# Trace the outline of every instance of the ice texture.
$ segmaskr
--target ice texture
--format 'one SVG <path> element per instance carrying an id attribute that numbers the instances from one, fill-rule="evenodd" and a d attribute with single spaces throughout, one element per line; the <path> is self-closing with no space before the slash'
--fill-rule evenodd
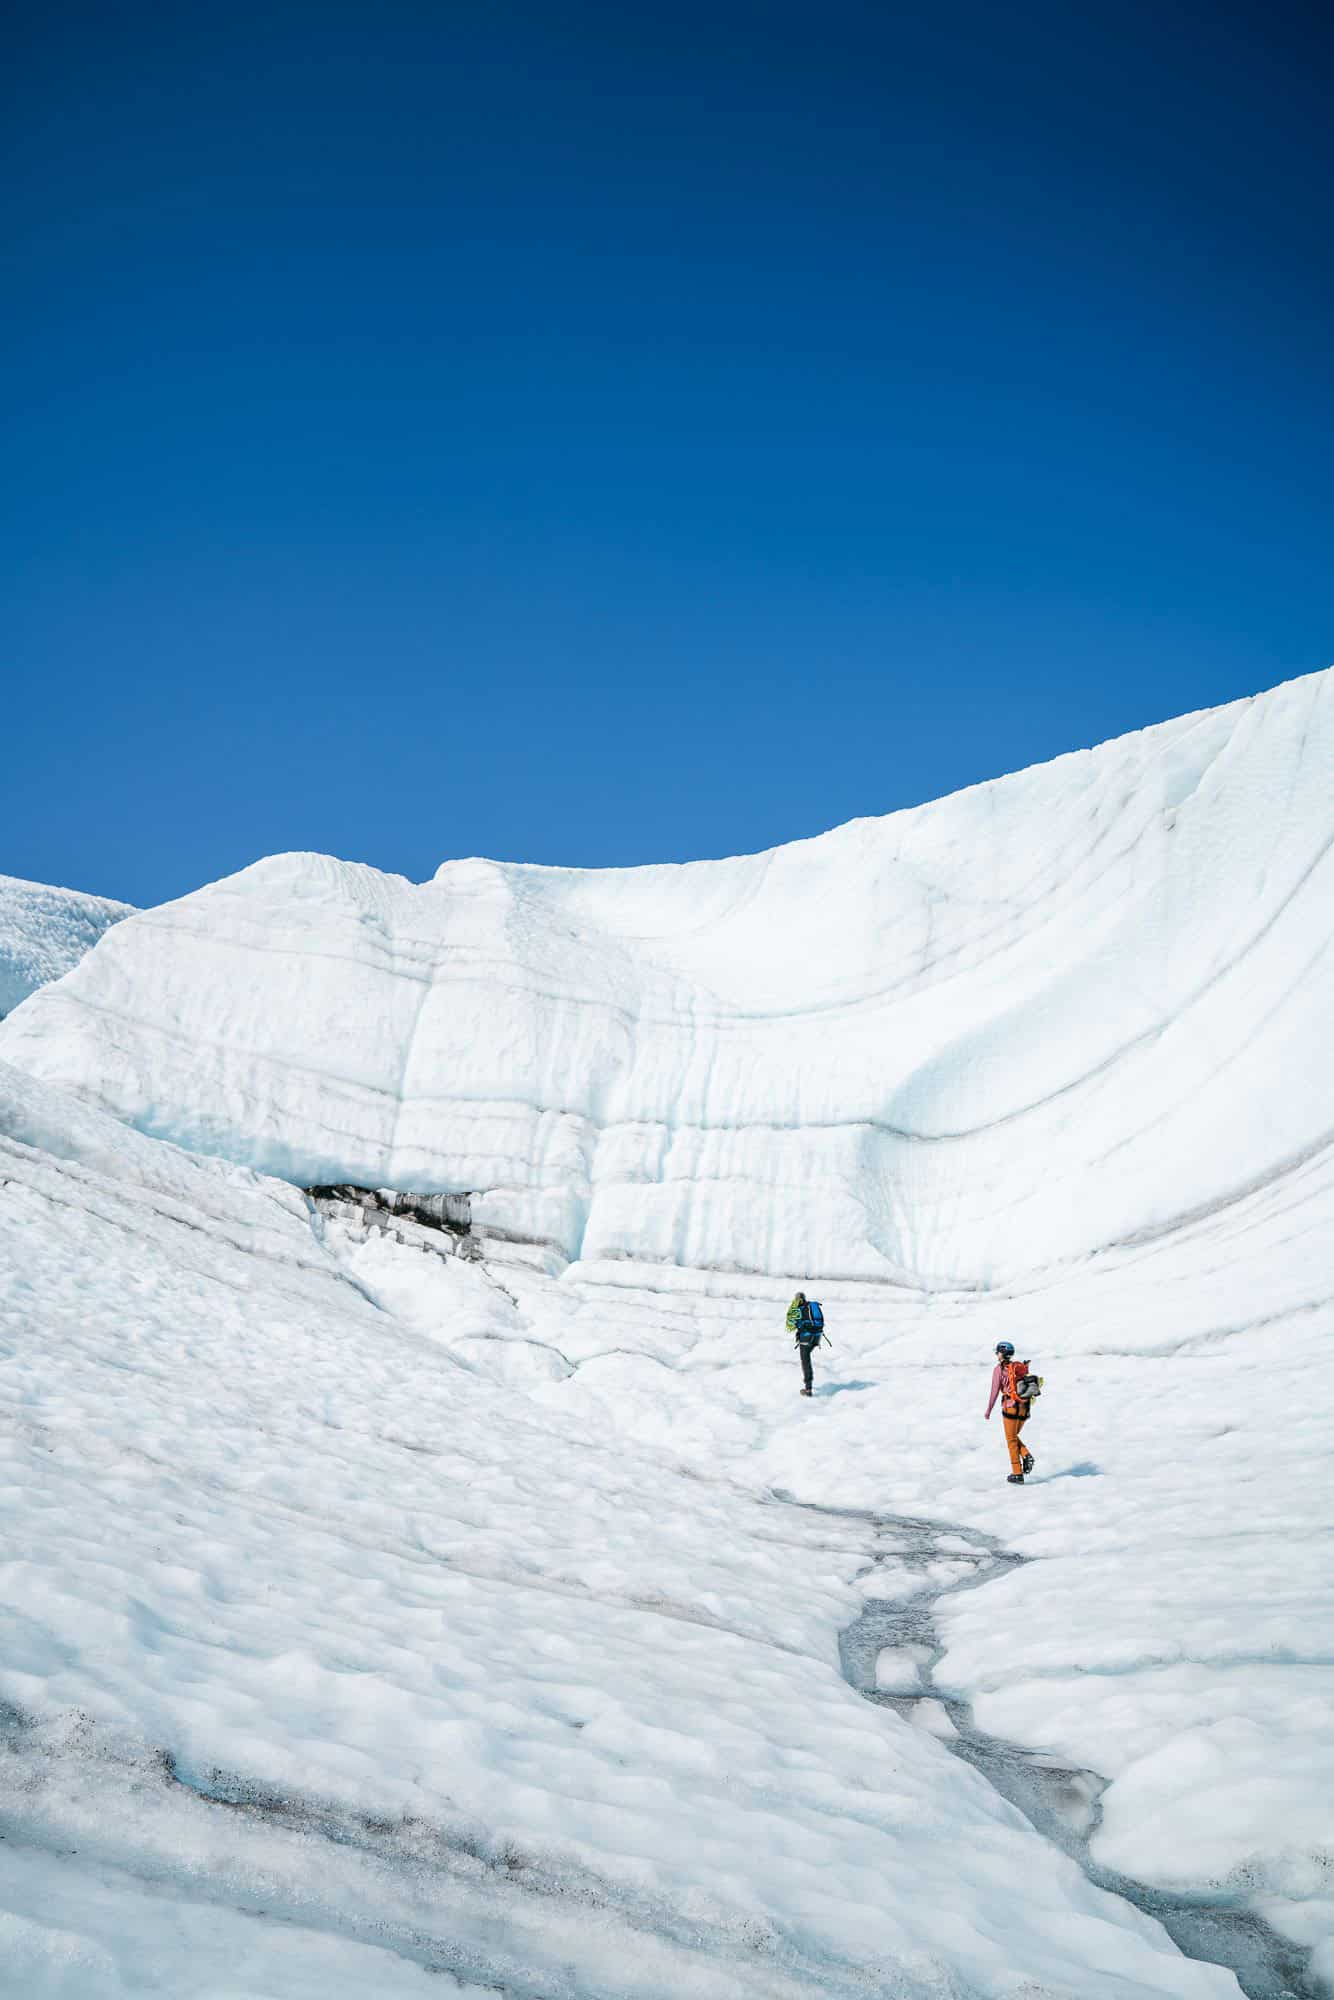
<path id="1" fill-rule="evenodd" d="M 958 1756 L 954 1715 L 1074 1776 L 1099 1868 L 1267 1925 L 1310 1957 L 1309 1992 L 1334 1989 L 1334 1061 L 1334 676 L 1323 674 L 938 803 L 747 860 L 591 875 L 471 861 L 422 886 L 313 856 L 287 856 L 123 924 L 0 1026 L 0 1725 L 0 1969 L 27 1996 L 356 1994 L 486 1989 L 534 2000 L 853 2000 L 1111 2000 L 1238 1993 L 1232 1973 L 1186 1958 L 1126 1897 L 1104 1893 Z M 883 1665 L 910 1718 L 865 1700 L 839 1676 L 839 1638 L 869 1601 L 931 1624 L 931 1649 Z M 1010 1488 L 999 1420 L 983 1421 L 994 1343 L 1007 1338 L 1045 1375 L 1028 1484 Z M 796 1284 L 822 1297 L 829 1332 L 806 1400 L 783 1314 Z"/>
<path id="2" fill-rule="evenodd" d="M 0 1054 L 150 1133 L 295 1181 L 472 1194 L 476 1225 L 547 1246 L 558 1260 L 977 1287 L 1175 1227 L 1294 1167 L 1334 1131 L 1331 797 L 1334 793 L 1334 671 L 890 816 L 743 859 L 599 872 L 456 860 L 423 885 L 317 855 L 284 855 L 116 927 L 93 956 L 0 1027 Z"/>
<path id="3" fill-rule="evenodd" d="M 1236 1996 L 1230 1973 L 1182 1958 L 1156 1924 L 1098 1888 L 929 1734 L 864 1701 L 838 1674 L 836 1633 L 854 1615 L 877 1533 L 867 1519 L 830 1520 L 657 1444 L 608 1433 L 595 1360 L 593 1397 L 561 1400 L 570 1381 L 537 1376 L 530 1394 L 473 1363 L 476 1342 L 528 1347 L 564 1330 L 571 1349 L 634 1336 L 634 1325 L 540 1273 L 505 1274 L 330 1223 L 290 1187 L 211 1160 L 193 1161 L 0 1064 L 0 1485 L 11 1520 L 0 1559 L 0 1991 L 93 2000 L 145 1992 L 325 1999 L 436 1990 L 609 2000 L 981 1995 Z M 1008 1934 L 1005 1882 L 1026 1884 L 1023 1935 Z"/>
<path id="4" fill-rule="evenodd" d="M 132 906 L 85 894 L 0 875 L 0 1018 L 4 1017 L 36 990 L 69 972 L 112 926 L 133 913 Z"/>

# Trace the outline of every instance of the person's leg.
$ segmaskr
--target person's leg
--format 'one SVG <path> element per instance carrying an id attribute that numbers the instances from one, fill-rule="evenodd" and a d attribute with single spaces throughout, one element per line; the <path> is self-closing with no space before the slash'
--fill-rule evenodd
<path id="1" fill-rule="evenodd" d="M 1003 1416 L 1003 1424 L 1013 1472 L 1021 1475 L 1023 1470 L 1022 1457 L 1022 1449 L 1019 1439 L 1019 1435 L 1024 1419 Z"/>
<path id="2" fill-rule="evenodd" d="M 1027 1421 L 1027 1416 L 1017 1424 L 1016 1435 L 1019 1441 L 1021 1456 L 1021 1469 L 1026 1473 L 1031 1470 L 1035 1462 L 1034 1457 L 1027 1444 L 1020 1435 Z"/>
<path id="3" fill-rule="evenodd" d="M 811 1390 L 813 1385 L 812 1352 L 811 1342 L 799 1340 L 798 1345 L 800 1354 L 804 1388 Z"/>

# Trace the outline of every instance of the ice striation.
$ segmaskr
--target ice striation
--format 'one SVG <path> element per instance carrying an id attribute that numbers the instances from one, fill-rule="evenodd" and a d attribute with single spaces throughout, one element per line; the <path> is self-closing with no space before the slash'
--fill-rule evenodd
<path id="1" fill-rule="evenodd" d="M 147 1132 L 299 1183 L 471 1194 L 474 1223 L 546 1248 L 553 1268 L 629 1263 L 726 1273 L 974 1287 L 1172 1229 L 1297 1166 L 1334 1134 L 1334 1068 L 1326 1054 L 1334 991 L 1334 671 L 916 808 L 744 859 L 604 872 L 451 861 L 426 885 L 319 856 L 283 855 L 117 927 L 95 954 L 0 1028 L 0 1054 Z"/>

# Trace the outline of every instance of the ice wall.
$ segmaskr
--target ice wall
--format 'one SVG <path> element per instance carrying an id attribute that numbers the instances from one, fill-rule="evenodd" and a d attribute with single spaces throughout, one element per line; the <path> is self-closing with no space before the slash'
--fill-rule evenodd
<path id="1" fill-rule="evenodd" d="M 0 1026 L 0 1056 L 93 1101 L 139 1129 L 297 1181 L 471 1193 L 474 1225 L 548 1243 L 555 1258 L 971 1287 L 1163 1230 L 1287 1171 L 1334 1133 L 1334 1067 L 1326 1057 L 1334 997 L 1334 670 L 894 815 L 748 858 L 596 872 L 462 860 L 422 885 L 316 855 L 283 855 L 115 928 L 94 955 Z"/>
<path id="2" fill-rule="evenodd" d="M 93 947 L 107 929 L 133 913 L 132 906 L 89 895 L 0 875 L 0 1019 L 40 987 L 65 975 Z"/>

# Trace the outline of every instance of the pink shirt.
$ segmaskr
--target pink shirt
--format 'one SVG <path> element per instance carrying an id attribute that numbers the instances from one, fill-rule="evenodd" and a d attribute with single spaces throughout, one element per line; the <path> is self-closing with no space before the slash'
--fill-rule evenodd
<path id="1" fill-rule="evenodd" d="M 996 1400 L 1002 1393 L 1004 1385 L 1004 1375 L 1007 1364 L 1003 1362 L 998 1362 L 994 1369 L 992 1379 L 990 1397 L 987 1405 L 986 1416 L 989 1419 Z"/>

